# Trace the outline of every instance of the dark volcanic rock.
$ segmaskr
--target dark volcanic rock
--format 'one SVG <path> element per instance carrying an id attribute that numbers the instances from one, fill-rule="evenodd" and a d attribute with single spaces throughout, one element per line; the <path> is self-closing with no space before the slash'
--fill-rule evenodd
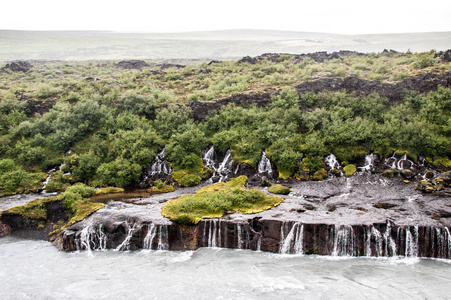
<path id="1" fill-rule="evenodd" d="M 435 55 L 436 59 L 438 56 L 442 61 L 447 62 L 451 62 L 451 49 L 450 49 L 446 51 L 441 51 L 436 53 Z"/>
<path id="2" fill-rule="evenodd" d="M 222 107 L 232 103 L 238 106 L 246 107 L 250 107 L 251 105 L 255 105 L 259 107 L 264 107 L 268 104 L 271 97 L 269 93 L 260 94 L 252 93 L 247 94 L 241 94 L 218 100 L 214 102 L 207 102 L 193 101 L 189 103 L 190 108 L 193 110 L 193 114 L 196 121 L 202 120 L 209 112 L 214 111 L 219 111 Z"/>
<path id="3" fill-rule="evenodd" d="M 335 77 L 328 77 L 306 81 L 296 86 L 297 91 L 301 94 L 309 92 L 319 93 L 326 91 L 334 92 L 335 91 L 345 91 L 349 93 L 354 93 L 359 96 L 366 96 L 375 93 L 394 101 L 398 102 L 401 101 L 405 91 L 415 91 L 421 93 L 427 93 L 436 89 L 440 84 L 444 87 L 451 87 L 451 72 L 447 72 L 443 74 L 429 73 L 420 74 L 416 76 L 408 78 L 401 82 L 392 84 L 390 83 L 383 83 L 373 80 L 367 80 L 352 76 L 343 78 Z"/>
<path id="4" fill-rule="evenodd" d="M 29 62 L 25 61 L 15 61 L 17 62 L 12 62 L 8 64 L 5 65 L 1 70 L 1 71 L 10 70 L 14 72 L 27 72 L 32 66 Z"/>
<path id="5" fill-rule="evenodd" d="M 120 61 L 117 65 L 116 67 L 118 68 L 127 69 L 141 69 L 141 68 L 149 66 L 145 61 L 139 60 L 129 60 L 127 61 Z"/>

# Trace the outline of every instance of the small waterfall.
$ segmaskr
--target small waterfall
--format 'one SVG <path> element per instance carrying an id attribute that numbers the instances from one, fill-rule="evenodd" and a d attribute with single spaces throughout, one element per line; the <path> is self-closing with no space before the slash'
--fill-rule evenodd
<path id="1" fill-rule="evenodd" d="M 372 225 L 371 225 L 369 229 L 367 231 L 367 238 L 365 244 L 365 250 L 366 256 L 384 256 L 387 252 L 383 253 L 383 245 L 384 239 L 382 235 L 379 230 Z M 375 247 L 375 252 L 373 253 L 372 249 L 372 245 L 376 246 Z"/>
<path id="2" fill-rule="evenodd" d="M 394 240 L 391 235 L 391 223 L 388 219 L 385 232 L 383 236 L 384 240 L 385 250 L 385 256 L 396 256 L 397 254 L 397 249 L 396 244 Z"/>
<path id="3" fill-rule="evenodd" d="M 435 228 L 435 232 L 437 243 L 436 247 L 437 249 L 437 257 L 442 258 L 451 258 L 451 238 L 449 229 L 446 227 L 442 228 Z"/>
<path id="4" fill-rule="evenodd" d="M 331 153 L 331 154 L 326 157 L 325 158 L 326 165 L 328 166 L 329 170 L 329 172 L 334 169 L 335 169 L 341 173 L 341 168 L 340 164 L 334 154 Z"/>
<path id="5" fill-rule="evenodd" d="M 293 223 L 289 231 L 288 230 L 288 222 L 281 225 L 281 235 L 280 233 L 281 238 L 279 246 L 279 252 L 282 254 L 304 254 L 303 247 L 304 224 L 299 222 Z M 285 235 L 286 230 L 289 232 Z"/>
<path id="6" fill-rule="evenodd" d="M 418 226 L 414 226 L 413 228 L 414 230 L 413 234 L 410 229 L 411 227 L 405 229 L 406 234 L 405 237 L 405 256 L 408 257 L 418 257 Z"/>
<path id="7" fill-rule="evenodd" d="M 407 158 L 407 154 L 404 154 L 399 160 L 396 156 L 396 153 L 392 153 L 394 154 L 389 158 L 385 159 L 384 164 L 392 169 L 402 170 L 405 169 L 409 169 L 416 165 L 415 164 L 415 163 Z"/>
<path id="8" fill-rule="evenodd" d="M 95 250 L 106 250 L 106 246 L 107 238 L 103 230 L 103 225 L 101 224 L 97 226 L 90 224 L 82 229 L 77 237 L 75 241 L 76 243 L 77 250 L 86 250 L 90 251 Z"/>
<path id="9" fill-rule="evenodd" d="M 206 241 L 204 239 L 204 244 L 208 246 L 206 247 L 213 248 L 221 247 L 223 246 L 222 241 L 222 231 L 221 233 L 222 224 L 221 220 L 218 220 L 212 219 L 210 220 L 205 220 L 204 227 L 204 231 L 203 236 Z"/>
<path id="10" fill-rule="evenodd" d="M 270 160 L 267 158 L 266 153 L 264 150 L 261 155 L 260 162 L 259 160 L 258 167 L 258 172 L 260 175 L 267 174 L 270 176 L 272 176 L 273 172 Z"/>
<path id="11" fill-rule="evenodd" d="M 334 245 L 332 255 L 335 256 L 353 256 L 355 248 L 354 232 L 352 226 L 348 225 L 334 225 Z"/>
<path id="12" fill-rule="evenodd" d="M 374 168 L 375 160 L 377 159 L 377 155 L 373 153 L 371 153 L 365 157 L 365 161 L 363 166 L 359 168 L 362 172 L 367 171 L 367 172 L 371 172 Z"/>
<path id="13" fill-rule="evenodd" d="M 165 147 L 163 150 L 159 152 L 148 169 L 145 170 L 144 175 L 144 181 L 146 181 L 151 177 L 157 175 L 171 175 L 172 171 L 172 169 L 170 165 L 166 160 L 165 153 Z"/>
<path id="14" fill-rule="evenodd" d="M 148 226 L 148 230 L 146 235 L 143 241 L 143 248 L 145 249 L 168 250 L 169 248 L 169 243 L 168 226 L 164 225 L 157 225 L 151 222 Z M 156 242 L 156 248 L 154 245 Z"/>
<path id="15" fill-rule="evenodd" d="M 120 245 L 116 247 L 115 251 L 125 251 L 130 250 L 130 241 L 133 235 L 133 233 L 141 226 L 139 226 L 135 223 L 134 223 L 130 226 L 131 225 L 127 222 L 126 221 L 127 229 L 127 234 L 124 240 Z"/>
<path id="16" fill-rule="evenodd" d="M 227 150 L 226 154 L 223 160 L 219 165 L 216 171 L 216 175 L 214 173 L 212 177 L 214 176 L 219 176 L 219 182 L 224 182 L 228 180 L 229 179 L 229 175 L 233 172 L 233 161 L 232 159 L 230 150 Z"/>

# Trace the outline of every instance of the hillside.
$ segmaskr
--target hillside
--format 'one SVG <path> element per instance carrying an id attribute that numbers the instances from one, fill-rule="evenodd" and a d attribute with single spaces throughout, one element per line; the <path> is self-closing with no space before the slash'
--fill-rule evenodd
<path id="1" fill-rule="evenodd" d="M 343 167 L 351 170 L 371 152 L 386 159 L 395 153 L 439 170 L 450 169 L 451 145 L 451 73 L 450 52 L 433 51 L 421 53 L 387 51 L 369 54 L 348 51 L 291 55 L 269 54 L 232 61 L 214 61 L 188 66 L 150 61 L 92 62 L 18 62 L 3 65 L 0 75 L 0 194 L 35 191 L 41 188 L 49 170 L 55 169 L 45 190 L 63 190 L 74 183 L 81 182 L 95 187 L 148 185 L 153 179 L 144 176 L 158 154 L 165 147 L 165 158 L 169 161 L 172 172 L 168 179 L 182 186 L 195 185 L 212 175 L 212 170 L 206 167 L 201 158 L 202 152 L 211 144 L 222 158 L 228 155 L 245 170 L 255 170 L 264 150 L 277 171 L 274 175 L 281 178 L 316 179 L 324 178 L 326 156 L 333 152 Z"/>
<path id="2" fill-rule="evenodd" d="M 326 51 L 331 52 L 348 49 L 362 52 L 382 52 L 385 48 L 403 52 L 407 51 L 420 52 L 432 50 L 448 50 L 451 32 L 358 35 L 342 35 L 322 33 L 257 30 L 226 30 L 219 31 L 176 33 L 132 33 L 89 31 L 0 31 L 0 61 L 27 60 L 99 60 L 132 59 L 238 59 L 246 55 L 255 56 L 270 52 L 275 53 L 308 53 L 320 51 Z"/>

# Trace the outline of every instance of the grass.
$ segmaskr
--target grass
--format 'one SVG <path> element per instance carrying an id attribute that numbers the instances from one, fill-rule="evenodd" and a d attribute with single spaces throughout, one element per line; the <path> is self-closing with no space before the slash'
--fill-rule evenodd
<path id="1" fill-rule="evenodd" d="M 162 209 L 162 215 L 174 221 L 184 224 L 196 224 L 203 219 L 218 218 L 222 217 L 225 213 L 239 212 L 245 214 L 252 214 L 267 210 L 280 204 L 285 199 L 274 196 L 268 196 L 262 192 L 255 189 L 245 189 L 244 185 L 247 180 L 247 176 L 242 176 L 232 179 L 226 183 L 217 183 L 203 188 L 197 191 L 195 195 L 187 195 L 168 201 Z"/>

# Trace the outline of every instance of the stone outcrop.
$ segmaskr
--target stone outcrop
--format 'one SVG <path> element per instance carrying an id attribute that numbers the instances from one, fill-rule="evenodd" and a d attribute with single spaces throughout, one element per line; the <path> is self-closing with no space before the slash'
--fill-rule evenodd
<path id="1" fill-rule="evenodd" d="M 117 68 L 126 69 L 130 69 L 128 70 L 135 69 L 141 69 L 141 68 L 149 66 L 145 61 L 139 60 L 128 60 L 126 61 L 120 61 L 116 66 Z"/>
<path id="2" fill-rule="evenodd" d="M 343 78 L 331 76 L 313 80 L 306 81 L 296 86 L 296 90 L 301 94 L 309 92 L 317 93 L 324 92 L 345 91 L 349 93 L 354 93 L 358 96 L 366 96 L 372 94 L 378 94 L 383 97 L 385 97 L 392 101 L 397 102 L 401 101 L 405 91 L 413 91 L 421 93 L 427 93 L 436 90 L 438 86 L 449 87 L 451 86 L 451 72 L 447 72 L 443 74 L 431 73 L 425 73 L 410 77 L 398 83 L 383 83 L 373 80 L 366 80 L 353 76 Z"/>
<path id="3" fill-rule="evenodd" d="M 4 71 L 9 70 L 13 72 L 25 72 L 30 71 L 28 70 L 32 68 L 32 64 L 26 61 L 15 61 L 17 62 L 12 62 L 5 65 L 0 71 Z"/>

